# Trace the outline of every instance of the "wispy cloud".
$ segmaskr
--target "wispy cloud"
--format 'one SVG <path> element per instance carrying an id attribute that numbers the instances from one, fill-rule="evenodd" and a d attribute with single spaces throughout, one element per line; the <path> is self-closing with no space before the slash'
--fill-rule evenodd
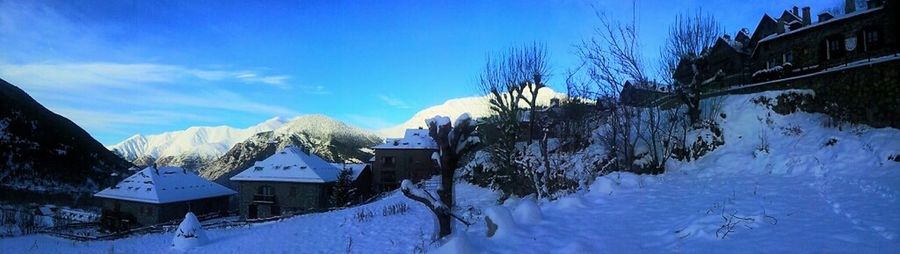
<path id="1" fill-rule="evenodd" d="M 404 101 L 394 97 L 381 94 L 377 97 L 389 106 L 401 109 L 407 109 L 409 108 L 408 104 Z"/>
<path id="2" fill-rule="evenodd" d="M 178 80 L 193 79 L 209 81 L 238 81 L 244 83 L 254 83 L 270 85 L 285 89 L 291 87 L 287 82 L 291 76 L 283 75 L 266 75 L 244 70 L 237 71 L 225 70 L 198 69 L 175 65 L 140 63 L 85 62 L 87 63 L 43 63 L 9 64 L 0 63 L 0 77 L 29 77 L 34 85 L 49 85 L 54 87 L 65 86 L 91 87 L 98 86 L 115 87 L 138 86 L 148 83 L 173 83 Z"/>

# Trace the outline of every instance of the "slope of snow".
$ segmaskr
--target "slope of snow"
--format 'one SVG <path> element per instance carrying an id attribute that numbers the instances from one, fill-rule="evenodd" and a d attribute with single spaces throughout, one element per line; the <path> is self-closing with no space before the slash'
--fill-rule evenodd
<path id="1" fill-rule="evenodd" d="M 259 132 L 272 131 L 289 123 L 284 118 L 276 117 L 245 129 L 240 129 L 227 126 L 203 127 L 191 127 L 185 130 L 169 132 L 153 135 L 135 135 L 122 142 L 108 147 L 112 151 L 117 152 L 126 159 L 131 161 L 143 156 L 149 156 L 157 159 L 170 156 L 178 156 L 186 154 L 193 155 L 203 158 L 214 158 L 222 155 L 235 144 L 242 141 Z"/>
<path id="2" fill-rule="evenodd" d="M 445 116 L 451 119 L 455 119 L 464 113 L 468 113 L 475 119 L 489 116 L 491 113 L 489 107 L 489 96 L 473 96 L 448 100 L 442 104 L 426 108 L 418 112 L 408 120 L 401 124 L 396 126 L 384 129 L 378 131 L 379 135 L 386 137 L 402 137 L 406 129 L 428 128 L 425 124 L 426 119 L 436 116 Z M 557 92 L 548 87 L 540 90 L 538 96 L 538 100 L 539 105 L 548 105 L 552 98 L 565 98 L 566 94 Z"/>

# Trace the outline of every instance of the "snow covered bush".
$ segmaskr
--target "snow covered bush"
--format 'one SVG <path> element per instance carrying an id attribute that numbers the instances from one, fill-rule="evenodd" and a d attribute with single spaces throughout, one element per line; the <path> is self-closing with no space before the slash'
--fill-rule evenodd
<path id="1" fill-rule="evenodd" d="M 185 217 L 185 218 L 179 225 L 175 232 L 172 245 L 173 249 L 180 250 L 186 250 L 198 247 L 207 243 L 208 239 L 198 219 L 192 212 L 188 212 Z"/>

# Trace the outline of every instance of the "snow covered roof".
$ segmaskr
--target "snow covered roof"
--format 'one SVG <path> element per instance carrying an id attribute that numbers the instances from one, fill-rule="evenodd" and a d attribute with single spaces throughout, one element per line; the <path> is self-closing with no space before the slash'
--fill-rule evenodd
<path id="1" fill-rule="evenodd" d="M 874 12 L 883 9 L 883 7 L 877 7 L 861 11 L 859 11 L 842 16 L 837 18 L 833 18 L 828 20 L 805 26 L 798 29 L 787 31 L 783 33 L 779 34 L 773 34 L 759 41 L 761 43 L 775 39 L 786 35 L 793 34 L 798 32 L 822 26 L 822 25 L 849 19 L 850 18 Z"/>
<path id="2" fill-rule="evenodd" d="M 94 194 L 97 197 L 124 200 L 147 203 L 160 204 L 222 196 L 233 195 L 237 192 L 212 182 L 178 167 L 146 167 L 113 186 Z"/>
<path id="3" fill-rule="evenodd" d="M 430 137 L 429 130 L 425 129 L 407 129 L 403 138 L 399 139 L 387 139 L 385 143 L 374 146 L 374 149 L 425 149 L 434 150 L 438 149 L 436 142 Z"/>
<path id="4" fill-rule="evenodd" d="M 248 168 L 231 178 L 232 181 L 262 181 L 285 182 L 312 183 L 319 183 L 332 182 L 337 180 L 339 169 L 333 165 L 315 155 L 309 154 L 294 146 L 289 146 L 277 152 L 273 155 L 261 161 L 255 162 L 254 165 Z"/>
<path id="5" fill-rule="evenodd" d="M 338 168 L 343 168 L 351 170 L 351 177 L 354 181 L 358 178 L 362 171 L 364 171 L 368 164 L 356 164 L 330 163 L 334 166 Z"/>

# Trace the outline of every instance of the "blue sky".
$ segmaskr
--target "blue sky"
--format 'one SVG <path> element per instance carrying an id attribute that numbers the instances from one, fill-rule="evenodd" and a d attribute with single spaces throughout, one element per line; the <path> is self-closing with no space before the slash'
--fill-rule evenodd
<path id="1" fill-rule="evenodd" d="M 439 104 L 448 99 L 476 95 L 475 78 L 489 53 L 536 41 L 547 45 L 555 78 L 549 84 L 563 91 L 560 78 L 565 70 L 578 64 L 572 45 L 588 37 L 597 21 L 592 5 L 618 19 L 632 19 L 632 1 L 264 1 L 32 1 L 0 0 L 0 77 L 23 88 L 45 106 L 75 121 L 104 144 L 114 144 L 136 133 L 151 134 L 200 125 L 227 125 L 244 128 L 275 116 L 290 117 L 318 112 L 366 129 L 379 129 L 399 124 L 424 107 Z M 838 0 L 758 1 L 660 1 L 638 0 L 636 13 L 647 58 L 655 58 L 669 23 L 677 13 L 700 8 L 716 15 L 730 34 L 742 27 L 753 29 L 763 13 L 777 14 L 792 5 L 811 6 L 814 13 L 842 2 Z"/>

